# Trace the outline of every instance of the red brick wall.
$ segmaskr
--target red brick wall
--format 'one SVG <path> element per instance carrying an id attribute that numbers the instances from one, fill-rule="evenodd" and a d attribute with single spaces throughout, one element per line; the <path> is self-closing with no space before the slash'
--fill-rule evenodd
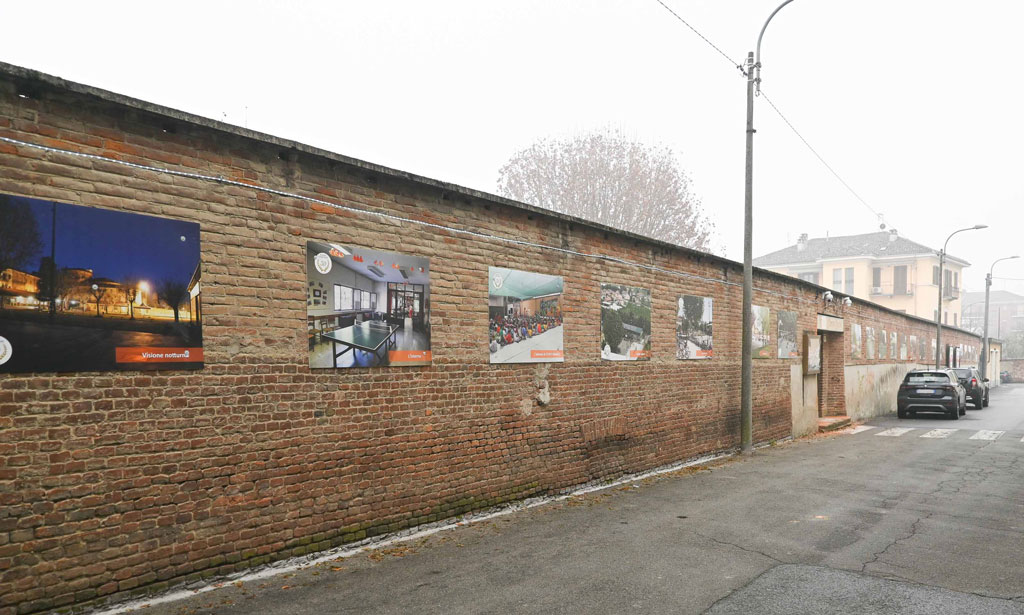
<path id="1" fill-rule="evenodd" d="M 122 598 L 530 496 L 555 492 L 739 445 L 741 271 L 736 264 L 677 250 L 452 190 L 178 120 L 63 89 L 40 86 L 27 100 L 17 96 L 15 82 L 0 70 L 0 136 L 121 160 L 229 178 L 373 211 L 588 253 L 598 253 L 679 272 L 687 276 L 397 222 L 222 183 L 179 177 L 0 142 L 0 192 L 194 221 L 202 225 L 205 370 L 193 372 L 0 375 L 0 615 L 35 612 L 72 603 Z M 428 368 L 310 371 L 307 360 L 304 252 L 309 237 L 431 257 L 432 365 Z M 490 366 L 487 351 L 487 269 L 491 264 L 565 276 L 565 364 Z M 603 280 L 651 288 L 653 304 L 653 361 L 627 364 L 599 360 L 599 285 Z M 789 366 L 797 359 L 762 359 L 754 362 L 754 440 L 764 442 L 790 434 Z M 675 308 L 679 294 L 713 296 L 715 357 L 712 361 L 675 361 Z M 797 311 L 800 332 L 816 330 L 817 290 L 793 280 L 755 275 L 756 304 Z M 552 396 L 549 405 L 536 404 L 537 383 L 546 379 Z"/>

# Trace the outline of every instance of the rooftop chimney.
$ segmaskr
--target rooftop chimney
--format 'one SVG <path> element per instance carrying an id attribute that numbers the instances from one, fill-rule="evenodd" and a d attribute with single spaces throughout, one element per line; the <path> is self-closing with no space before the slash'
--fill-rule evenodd
<path id="1" fill-rule="evenodd" d="M 806 249 L 808 240 L 808 233 L 804 233 L 799 236 L 797 243 L 797 250 L 802 251 Z"/>
<path id="2" fill-rule="evenodd" d="M 898 238 L 898 233 L 896 229 L 891 229 L 889 232 L 889 241 L 891 242 L 895 242 Z"/>

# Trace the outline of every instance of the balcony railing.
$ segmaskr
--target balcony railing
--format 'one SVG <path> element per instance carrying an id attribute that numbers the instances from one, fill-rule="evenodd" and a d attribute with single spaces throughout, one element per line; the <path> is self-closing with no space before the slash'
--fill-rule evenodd
<path id="1" fill-rule="evenodd" d="M 872 286 L 870 290 L 871 296 L 884 297 L 889 297 L 912 296 L 914 293 L 914 285 L 909 283 L 896 288 L 891 282 L 889 283 L 884 283 L 880 286 Z"/>
<path id="2" fill-rule="evenodd" d="M 954 300 L 960 298 L 960 289 L 953 287 L 943 286 L 943 299 L 949 299 Z"/>

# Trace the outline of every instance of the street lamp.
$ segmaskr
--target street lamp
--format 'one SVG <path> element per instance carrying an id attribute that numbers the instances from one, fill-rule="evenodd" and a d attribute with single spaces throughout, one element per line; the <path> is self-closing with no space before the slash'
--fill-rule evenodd
<path id="1" fill-rule="evenodd" d="M 987 372 L 989 352 L 989 334 L 988 330 L 989 324 L 989 307 L 990 289 L 992 282 L 994 267 L 996 263 L 1006 260 L 1017 259 L 1019 255 L 1015 255 L 998 259 L 991 264 L 990 271 L 987 275 L 985 283 L 985 307 L 983 337 L 983 353 L 981 359 L 980 372 L 983 379 L 987 378 Z"/>
<path id="2" fill-rule="evenodd" d="M 746 130 L 745 200 L 744 245 L 742 317 L 741 368 L 741 451 L 745 454 L 751 454 L 752 448 L 752 345 L 751 339 L 753 326 L 751 318 L 752 300 L 752 232 L 753 218 L 752 207 L 753 159 L 753 111 L 754 89 L 756 84 L 759 92 L 760 80 L 760 48 L 762 39 L 767 26 L 778 11 L 794 0 L 785 0 L 771 13 L 761 29 L 756 44 L 756 60 L 754 52 L 748 52 L 746 63 L 747 89 Z"/>
<path id="3" fill-rule="evenodd" d="M 944 261 L 949 240 L 955 235 L 961 232 L 972 230 L 978 230 L 988 228 L 987 225 L 979 224 L 974 226 L 957 230 L 950 234 L 947 238 L 944 244 L 943 249 L 939 252 L 940 260 L 938 280 L 938 294 L 936 320 L 936 339 L 935 362 L 935 369 L 940 369 L 940 357 L 942 353 L 941 337 L 942 323 L 943 273 Z"/>

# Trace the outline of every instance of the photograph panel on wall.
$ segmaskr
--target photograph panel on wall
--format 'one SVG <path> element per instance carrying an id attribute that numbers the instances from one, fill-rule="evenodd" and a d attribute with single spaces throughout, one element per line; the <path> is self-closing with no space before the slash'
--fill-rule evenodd
<path id="1" fill-rule="evenodd" d="M 878 341 L 878 359 L 887 359 L 888 341 L 889 337 L 887 331 L 883 329 L 880 333 Z"/>
<path id="2" fill-rule="evenodd" d="M 908 343 L 908 360 L 913 361 L 920 360 L 919 351 L 920 346 L 916 335 L 910 335 Z"/>
<path id="3" fill-rule="evenodd" d="M 876 358 L 876 333 L 874 327 L 865 327 L 865 335 L 866 345 L 867 359 L 872 360 Z"/>
<path id="4" fill-rule="evenodd" d="M 709 359 L 713 357 L 713 299 L 709 297 L 682 295 L 678 300 L 676 328 L 677 332 L 677 347 L 676 358 L 681 360 L 696 359 Z"/>
<path id="5" fill-rule="evenodd" d="M 805 332 L 803 342 L 803 361 L 804 375 L 811 375 L 820 373 L 821 369 L 821 336 L 810 332 Z"/>
<path id="6" fill-rule="evenodd" d="M 306 243 L 307 293 L 307 330 L 309 345 L 309 364 L 311 368 L 391 367 L 427 365 L 431 364 L 430 303 L 430 276 L 429 259 L 400 253 L 363 248 L 348 244 L 311 241 Z M 314 299 L 316 290 L 321 290 L 321 299 Z"/>
<path id="7" fill-rule="evenodd" d="M 601 358 L 605 360 L 626 361 L 649 360 L 651 355 L 651 294 L 649 289 L 639 288 L 617 284 L 601 283 Z"/>
<path id="8" fill-rule="evenodd" d="M 851 344 L 850 355 L 851 359 L 860 359 L 862 356 L 862 328 L 860 324 L 854 323 L 851 326 Z"/>
<path id="9" fill-rule="evenodd" d="M 777 354 L 778 358 L 799 358 L 801 353 L 797 329 L 797 313 L 793 311 L 780 310 L 778 314 L 778 343 Z"/>
<path id="10" fill-rule="evenodd" d="M 773 358 L 772 345 L 770 311 L 769 307 L 753 305 L 751 307 L 752 331 L 751 336 L 751 348 L 752 358 L 758 359 Z"/>
<path id="11" fill-rule="evenodd" d="M 889 353 L 889 358 L 895 360 L 899 359 L 899 353 L 898 336 L 897 332 L 892 332 L 889 337 L 890 342 Z"/>
<path id="12" fill-rule="evenodd" d="M 935 358 L 928 355 L 927 339 L 924 335 L 918 338 L 918 361 L 923 363 L 927 363 Z"/>
<path id="13" fill-rule="evenodd" d="M 904 361 L 908 361 L 908 345 L 907 338 L 906 334 L 899 334 L 899 356 L 900 360 Z"/>
<path id="14" fill-rule="evenodd" d="M 199 224 L 151 216 L 0 194 L 0 373 L 199 369 L 204 365 L 202 325 L 200 246 Z"/>
<path id="15" fill-rule="evenodd" d="M 490 363 L 522 363 L 563 362 L 564 356 L 562 311 L 563 277 L 522 271 L 491 266 L 488 271 L 489 345 Z"/>

